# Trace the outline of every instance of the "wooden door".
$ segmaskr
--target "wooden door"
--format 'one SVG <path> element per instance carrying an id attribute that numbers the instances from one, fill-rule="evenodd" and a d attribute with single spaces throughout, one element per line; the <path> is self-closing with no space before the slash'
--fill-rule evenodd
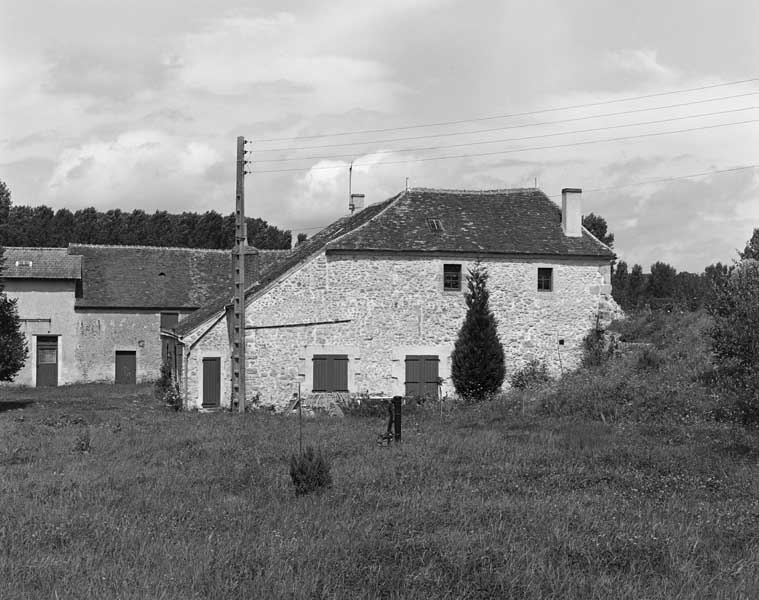
<path id="1" fill-rule="evenodd" d="M 314 355 L 313 360 L 313 392 L 348 392 L 348 359 L 347 355 Z"/>
<path id="2" fill-rule="evenodd" d="M 57 386 L 58 382 L 58 336 L 37 336 L 36 367 L 36 384 L 38 387 L 49 386 Z"/>
<path id="3" fill-rule="evenodd" d="M 115 384 L 136 384 L 136 351 L 115 351 Z"/>
<path id="4" fill-rule="evenodd" d="M 438 372 L 439 358 L 435 356 L 407 355 L 405 362 L 406 369 L 405 386 L 405 396 L 412 397 L 438 398 Z"/>
<path id="5" fill-rule="evenodd" d="M 207 407 L 219 406 L 221 393 L 220 389 L 221 377 L 221 359 L 217 357 L 212 357 L 208 358 L 203 358 L 202 364 L 203 374 L 203 381 L 202 388 L 203 392 L 202 401 L 202 406 Z"/>

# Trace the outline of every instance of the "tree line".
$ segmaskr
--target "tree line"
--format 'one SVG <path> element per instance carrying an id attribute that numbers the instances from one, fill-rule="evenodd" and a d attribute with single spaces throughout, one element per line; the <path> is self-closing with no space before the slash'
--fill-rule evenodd
<path id="1" fill-rule="evenodd" d="M 719 262 L 706 267 L 702 273 L 677 272 L 675 268 L 666 263 L 659 261 L 650 266 L 650 274 L 643 274 L 641 265 L 635 263 L 630 269 L 624 260 L 616 264 L 612 276 L 612 296 L 622 308 L 629 311 L 641 307 L 648 306 L 652 308 L 677 308 L 694 311 L 708 305 L 717 290 L 723 286 L 733 267 Z M 759 228 L 754 230 L 752 237 L 747 243 L 743 252 L 738 253 L 741 260 L 748 259 L 759 260 Z"/>
<path id="2" fill-rule="evenodd" d="M 117 209 L 102 212 L 92 207 L 74 211 L 64 208 L 54 211 L 48 206 L 15 206 L 11 204 L 10 192 L 5 184 L 0 180 L 0 245 L 36 247 L 66 247 L 69 243 L 160 246 L 218 249 L 232 249 L 235 241 L 235 214 L 222 215 L 213 210 L 204 213 L 184 212 L 180 214 L 158 211 L 151 214 L 142 210 L 124 211 Z M 249 244 L 262 249 L 287 249 L 291 247 L 292 236 L 290 230 L 281 230 L 258 218 L 246 218 Z"/>

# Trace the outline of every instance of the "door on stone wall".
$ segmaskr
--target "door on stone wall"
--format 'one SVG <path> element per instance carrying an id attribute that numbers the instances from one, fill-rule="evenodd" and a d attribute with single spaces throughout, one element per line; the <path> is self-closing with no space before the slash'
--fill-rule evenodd
<path id="1" fill-rule="evenodd" d="M 217 357 L 203 358 L 202 365 L 203 376 L 202 393 L 202 406 L 207 407 L 220 406 L 221 361 L 221 359 Z"/>
<path id="2" fill-rule="evenodd" d="M 57 386 L 58 382 L 58 336 L 37 336 L 36 367 L 36 384 L 38 387 L 49 386 Z"/>
<path id="3" fill-rule="evenodd" d="M 348 392 L 348 355 L 324 355 L 313 355 L 313 392 Z"/>
<path id="4" fill-rule="evenodd" d="M 405 395 L 408 397 L 424 397 L 434 399 L 438 399 L 438 375 L 439 357 L 430 355 L 407 355 L 405 361 Z"/>
<path id="5" fill-rule="evenodd" d="M 136 351 L 115 351 L 115 384 L 136 384 Z"/>

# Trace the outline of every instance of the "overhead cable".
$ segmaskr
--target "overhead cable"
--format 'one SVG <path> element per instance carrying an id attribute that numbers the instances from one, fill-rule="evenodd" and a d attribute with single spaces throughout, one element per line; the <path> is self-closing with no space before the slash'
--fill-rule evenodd
<path id="1" fill-rule="evenodd" d="M 256 143 L 305 139 L 311 139 L 371 133 L 377 133 L 429 127 L 450 125 L 532 115 L 563 110 L 582 108 L 664 96 L 730 86 L 759 81 L 759 77 L 728 82 L 655 93 L 587 103 L 548 108 L 538 110 L 481 117 L 421 124 L 416 124 L 387 128 L 337 132 L 302 136 L 261 139 L 256 140 Z"/>

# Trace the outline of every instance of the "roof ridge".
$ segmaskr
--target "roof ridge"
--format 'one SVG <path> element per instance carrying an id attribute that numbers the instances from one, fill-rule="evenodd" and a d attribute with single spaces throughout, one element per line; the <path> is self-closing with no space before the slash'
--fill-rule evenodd
<path id="1" fill-rule="evenodd" d="M 64 247 L 38 247 L 16 246 L 2 246 L 3 250 L 22 250 L 26 251 L 30 250 L 37 251 L 57 251 L 66 252 L 68 248 Z"/>
<path id="2" fill-rule="evenodd" d="M 176 250 L 194 252 L 205 252 L 230 253 L 234 250 L 230 249 L 198 248 L 167 246 L 136 245 L 116 244 L 89 244 L 70 242 L 68 246 L 69 250 L 72 246 L 90 248 L 132 249 L 170 250 Z M 254 248 L 253 246 L 249 246 L 250 248 Z"/>
<path id="3" fill-rule="evenodd" d="M 416 192 L 429 192 L 442 193 L 459 194 L 482 195 L 491 195 L 509 193 L 522 193 L 528 191 L 537 191 L 543 193 L 540 188 L 534 187 L 510 188 L 480 189 L 481 190 L 446 188 L 412 187 L 407 191 Z"/>

